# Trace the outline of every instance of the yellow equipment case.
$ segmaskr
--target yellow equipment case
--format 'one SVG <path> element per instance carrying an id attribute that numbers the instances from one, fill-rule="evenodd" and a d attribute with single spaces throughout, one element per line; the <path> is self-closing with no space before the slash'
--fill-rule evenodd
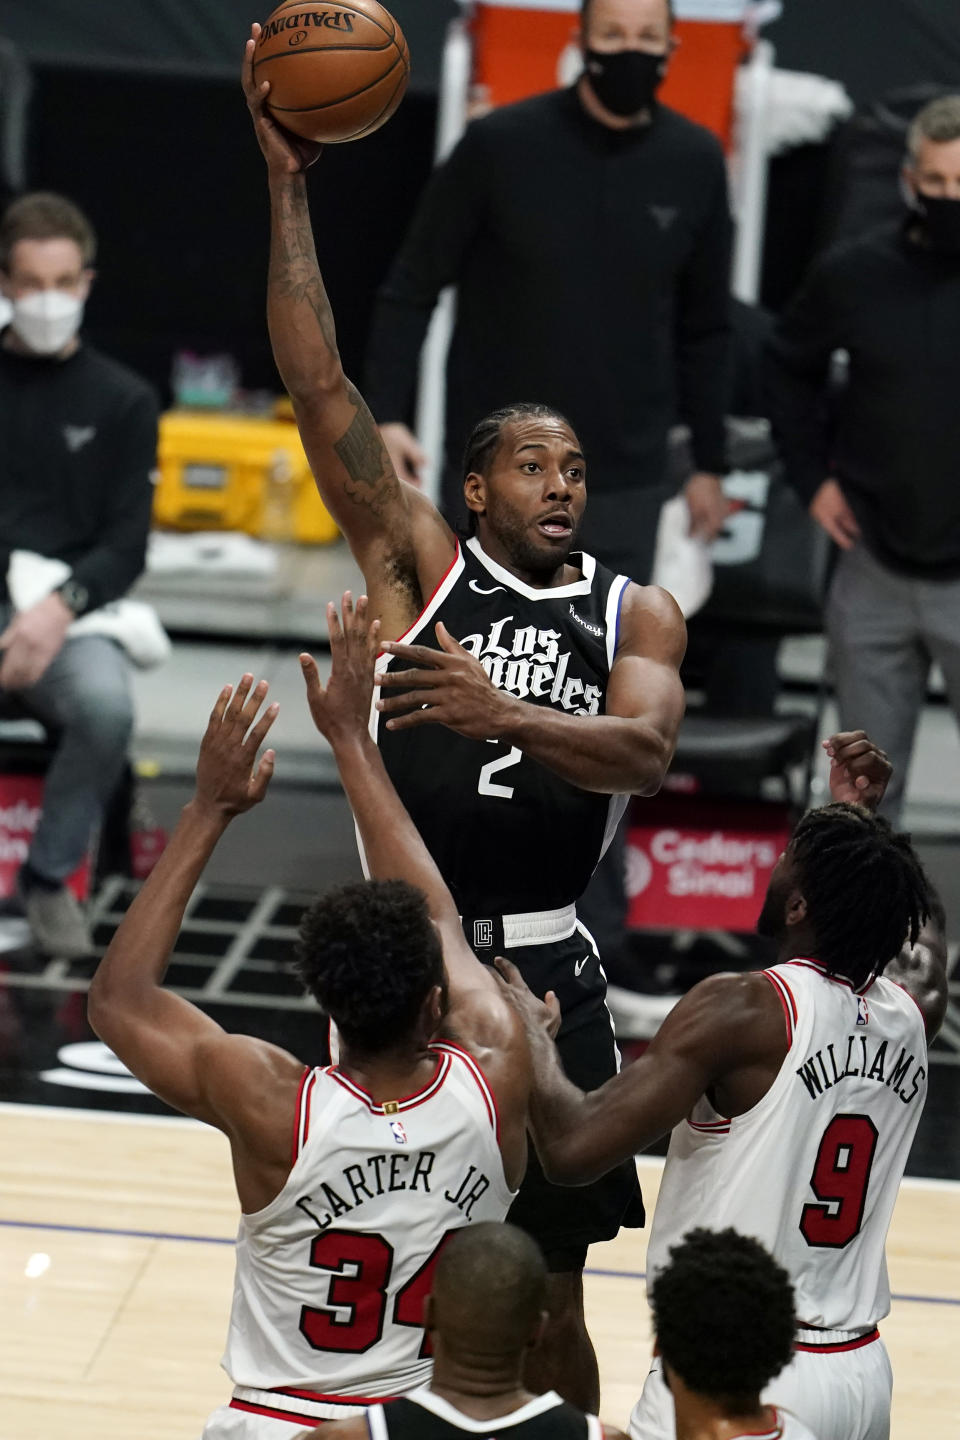
<path id="1" fill-rule="evenodd" d="M 322 544 L 336 540 L 339 531 L 320 500 L 295 424 L 286 420 L 187 410 L 172 410 L 161 416 L 158 455 L 160 477 L 155 491 L 153 515 L 155 525 L 185 530 L 237 530 L 270 540 Z"/>

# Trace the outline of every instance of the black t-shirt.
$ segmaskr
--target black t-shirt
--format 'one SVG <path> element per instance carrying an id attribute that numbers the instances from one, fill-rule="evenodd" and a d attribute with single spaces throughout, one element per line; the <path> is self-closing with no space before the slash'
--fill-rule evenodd
<path id="1" fill-rule="evenodd" d="M 376 737 L 388 773 L 452 893 L 461 914 L 468 919 L 557 909 L 575 902 L 582 893 L 627 800 L 579 789 L 513 746 L 468 738 L 439 725 L 392 731 L 379 718 Z M 616 646 L 621 602 L 626 582 L 585 555 L 572 554 L 569 563 L 582 566 L 582 578 L 570 585 L 542 590 L 529 587 L 488 558 L 475 538 L 467 542 L 409 637 L 437 649 L 434 628 L 438 620 L 483 665 L 495 686 L 531 704 L 550 707 L 567 714 L 604 714 L 607 682 Z M 404 668 L 395 658 L 389 668 Z"/>
<path id="2" fill-rule="evenodd" d="M 66 360 L 22 356 L 0 346 L 0 596 L 6 595 L 5 580 L 10 551 L 21 548 L 68 563 L 77 582 L 89 592 L 88 609 L 94 609 L 124 594 L 143 569 L 152 502 L 151 473 L 156 462 L 157 404 L 153 391 L 138 375 L 84 343 Z"/>
<path id="3" fill-rule="evenodd" d="M 798 295 L 780 320 L 769 343 L 767 371 L 770 407 L 788 478 L 807 503 L 826 478 L 837 478 L 856 516 L 869 549 L 892 569 L 926 579 L 960 578 L 960 257 L 933 253 L 916 242 L 903 225 L 889 225 L 830 249 L 816 262 Z M 832 410 L 827 403 L 827 378 L 832 352 L 842 349 L 849 354 L 849 377 Z"/>
<path id="4" fill-rule="evenodd" d="M 528 400 L 553 405 L 571 421 L 585 449 L 591 485 L 609 490 L 664 483 L 667 431 L 679 416 L 691 425 L 695 464 L 705 470 L 722 470 L 729 328 L 730 223 L 723 152 L 714 135 L 670 109 L 657 105 L 651 125 L 617 132 L 588 117 L 573 89 L 510 104 L 473 123 L 430 182 L 375 309 L 365 382 L 365 395 L 379 423 L 406 419 L 417 370 L 418 353 L 436 296 L 446 284 L 457 284 L 457 318 L 447 366 L 446 444 L 451 463 L 457 464 L 470 429 L 483 415 L 504 404 Z"/>

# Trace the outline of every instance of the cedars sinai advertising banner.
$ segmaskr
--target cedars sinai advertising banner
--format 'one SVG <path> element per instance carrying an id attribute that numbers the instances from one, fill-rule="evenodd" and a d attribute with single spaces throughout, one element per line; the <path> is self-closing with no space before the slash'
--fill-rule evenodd
<path id="1" fill-rule="evenodd" d="M 721 804 L 672 795 L 636 802 L 631 813 L 627 857 L 628 924 L 633 928 L 753 931 L 773 869 L 788 840 L 791 828 L 787 806 L 725 801 Z"/>

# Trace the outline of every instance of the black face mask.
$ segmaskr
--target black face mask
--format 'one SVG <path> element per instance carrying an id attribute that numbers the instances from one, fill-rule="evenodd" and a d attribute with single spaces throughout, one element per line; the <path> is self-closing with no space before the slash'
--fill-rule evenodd
<path id="1" fill-rule="evenodd" d="M 924 233 L 931 249 L 937 252 L 960 257 L 960 200 L 918 192 L 915 201 L 916 209 L 921 218 Z"/>
<path id="2" fill-rule="evenodd" d="M 585 49 L 585 72 L 592 88 L 603 106 L 613 114 L 626 118 L 649 108 L 663 79 L 668 56 L 666 52 L 657 54 L 631 49 L 607 52 Z"/>

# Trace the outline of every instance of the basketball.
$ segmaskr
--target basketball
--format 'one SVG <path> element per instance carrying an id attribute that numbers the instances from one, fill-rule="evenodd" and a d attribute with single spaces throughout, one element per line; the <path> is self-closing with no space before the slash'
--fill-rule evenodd
<path id="1" fill-rule="evenodd" d="M 283 0 L 263 25 L 254 54 L 255 83 L 270 82 L 268 110 L 281 125 L 301 137 L 322 144 L 345 143 L 373 133 L 393 115 L 404 95 L 409 77 L 409 51 L 402 31 L 388 11 L 375 0 L 328 3 L 308 10 L 302 0 Z"/>

